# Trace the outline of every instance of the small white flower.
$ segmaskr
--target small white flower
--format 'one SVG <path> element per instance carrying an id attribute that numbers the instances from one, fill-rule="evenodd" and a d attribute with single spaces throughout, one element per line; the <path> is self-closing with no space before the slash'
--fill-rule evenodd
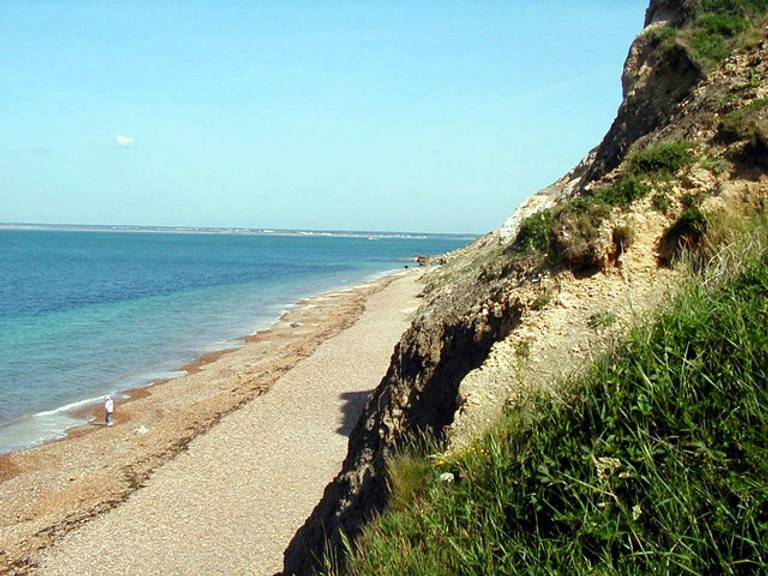
<path id="1" fill-rule="evenodd" d="M 447 483 L 453 483 L 455 479 L 454 474 L 450 472 L 444 472 L 439 476 L 439 480 L 442 482 Z"/>
<path id="2" fill-rule="evenodd" d="M 619 459 L 610 457 L 601 457 L 597 458 L 593 456 L 592 459 L 594 467 L 595 466 L 598 477 L 601 482 L 607 482 L 610 476 L 615 472 L 621 468 L 621 462 Z"/>

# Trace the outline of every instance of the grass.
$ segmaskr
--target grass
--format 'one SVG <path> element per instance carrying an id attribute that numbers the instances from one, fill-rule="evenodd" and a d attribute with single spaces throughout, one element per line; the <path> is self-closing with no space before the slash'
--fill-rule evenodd
<path id="1" fill-rule="evenodd" d="M 615 323 L 617 319 L 616 315 L 610 311 L 600 311 L 591 315 L 588 321 L 588 324 L 590 328 L 598 329 L 599 328 L 607 327 Z"/>
<path id="2" fill-rule="evenodd" d="M 669 199 L 667 195 L 662 193 L 657 193 L 651 198 L 651 202 L 654 209 L 663 214 L 665 214 L 669 211 L 671 204 Z"/>
<path id="3" fill-rule="evenodd" d="M 768 572 L 768 268 L 764 229 L 752 239 L 753 250 L 719 250 L 707 272 L 684 284 L 678 297 L 649 324 L 632 330 L 623 345 L 595 364 L 581 380 L 563 386 L 560 397 L 538 397 L 507 411 L 493 431 L 456 457 L 422 466 L 392 462 L 392 478 L 407 468 L 409 505 L 388 511 L 366 528 L 345 571 L 352 575 L 519 574 L 748 574 Z M 443 472 L 451 471 L 457 480 L 449 485 L 436 479 Z M 399 498 L 397 481 L 393 481 L 393 500 Z"/>
<path id="4" fill-rule="evenodd" d="M 706 69 L 712 69 L 728 57 L 739 43 L 739 39 L 756 28 L 756 24 L 768 10 L 768 0 L 705 0 L 700 3 L 697 17 L 683 34 L 694 58 Z"/>
<path id="5" fill-rule="evenodd" d="M 706 70 L 712 70 L 732 53 L 735 48 L 757 46 L 764 36 L 760 31 L 760 22 L 768 11 L 768 0 L 704 0 L 698 3 L 694 19 L 680 29 L 666 25 L 653 27 L 645 33 L 646 38 L 656 47 L 666 50 L 680 44 L 686 47 L 694 60 Z"/>
<path id="6" fill-rule="evenodd" d="M 644 196 L 649 190 L 648 185 L 641 180 L 636 174 L 629 174 L 622 177 L 619 181 L 612 185 L 599 189 L 592 197 L 594 202 L 606 204 L 610 206 L 617 206 L 626 207 L 636 200 Z"/>
<path id="7" fill-rule="evenodd" d="M 533 214 L 522 221 L 516 242 L 516 246 L 526 251 L 545 251 L 550 247 L 552 224 L 552 214 L 551 210 L 546 209 Z"/>
<path id="8" fill-rule="evenodd" d="M 552 300 L 551 294 L 545 293 L 537 296 L 531 305 L 531 310 L 540 310 L 546 307 Z"/>
<path id="9" fill-rule="evenodd" d="M 644 36 L 653 44 L 667 49 L 671 47 L 675 44 L 677 37 L 677 30 L 671 26 L 665 25 L 661 25 L 652 27 L 643 32 Z"/>
<path id="10" fill-rule="evenodd" d="M 701 13 L 708 14 L 726 15 L 735 16 L 755 16 L 765 13 L 768 9 L 768 0 L 702 0 L 700 6 Z"/>
<path id="11" fill-rule="evenodd" d="M 552 213 L 551 235 L 546 244 L 553 247 L 553 253 L 562 261 L 576 267 L 594 267 L 606 256 L 598 254 L 596 243 L 603 221 L 609 217 L 613 208 L 626 209 L 639 199 L 647 195 L 654 185 L 669 179 L 682 168 L 695 160 L 694 152 L 696 145 L 689 141 L 655 144 L 633 153 L 628 158 L 625 173 L 614 183 L 560 204 Z M 613 232 L 614 244 L 621 250 L 627 249 L 633 237 L 616 228 Z"/>
<path id="12" fill-rule="evenodd" d="M 692 163 L 694 159 L 693 152 L 696 145 L 688 141 L 680 141 L 682 142 L 664 143 L 639 150 L 629 156 L 629 172 L 635 175 L 668 176 L 673 174 L 682 168 Z"/>
<path id="13" fill-rule="evenodd" d="M 768 10 L 768 0 L 702 0 L 698 4 L 693 20 L 681 28 L 664 25 L 652 27 L 645 32 L 645 36 L 653 46 L 666 51 L 677 45 L 683 45 L 698 64 L 705 70 L 713 70 L 737 48 L 748 48 L 758 46 L 764 36 L 761 30 L 761 24 Z"/>
<path id="14" fill-rule="evenodd" d="M 717 175 L 725 173 L 728 167 L 727 162 L 721 157 L 715 154 L 704 153 L 699 160 L 699 165 L 703 168 L 712 172 Z"/>
<path id="15" fill-rule="evenodd" d="M 748 105 L 728 113 L 724 115 L 718 127 L 718 135 L 722 142 L 730 143 L 742 140 L 750 140 L 758 129 L 761 122 L 765 122 L 768 117 L 766 110 L 768 107 L 768 99 L 762 98 L 754 101 Z"/>

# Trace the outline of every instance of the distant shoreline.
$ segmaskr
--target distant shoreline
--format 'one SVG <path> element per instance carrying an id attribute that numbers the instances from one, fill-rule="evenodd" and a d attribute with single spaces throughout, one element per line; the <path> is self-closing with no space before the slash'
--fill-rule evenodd
<path id="1" fill-rule="evenodd" d="M 473 240 L 480 236 L 476 234 L 465 233 L 436 233 L 373 231 L 325 230 L 299 229 L 284 229 L 232 227 L 152 226 L 122 225 L 44 224 L 40 223 L 0 223 L 0 230 L 17 231 L 56 231 L 89 232 L 142 233 L 195 234 L 220 235 L 315 237 L 385 239 L 440 239 Z"/>

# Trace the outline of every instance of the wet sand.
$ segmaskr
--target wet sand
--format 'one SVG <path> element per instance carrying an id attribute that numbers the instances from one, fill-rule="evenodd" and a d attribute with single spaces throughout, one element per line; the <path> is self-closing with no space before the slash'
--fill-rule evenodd
<path id="1" fill-rule="evenodd" d="M 114 428 L 93 425 L 80 428 L 61 441 L 0 458 L 0 527 L 0 572 L 26 573 L 42 566 L 42 573 L 96 574 L 108 570 L 131 574 L 162 573 L 271 573 L 278 569 L 283 547 L 308 514 L 339 467 L 346 450 L 346 435 L 369 390 L 383 377 L 394 345 L 418 303 L 417 272 L 382 279 L 372 284 L 303 301 L 270 329 L 248 338 L 245 347 L 207 355 L 186 368 L 191 374 L 136 392 L 131 401 L 117 404 Z"/>

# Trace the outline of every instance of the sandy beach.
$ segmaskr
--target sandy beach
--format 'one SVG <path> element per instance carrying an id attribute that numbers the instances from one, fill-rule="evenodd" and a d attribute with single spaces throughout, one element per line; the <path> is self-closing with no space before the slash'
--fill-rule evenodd
<path id="1" fill-rule="evenodd" d="M 246 338 L 244 348 L 210 354 L 183 368 L 190 374 L 131 392 L 131 400 L 117 404 L 114 428 L 104 428 L 99 420 L 73 431 L 66 439 L 0 457 L 0 573 L 97 574 L 110 571 L 125 574 L 272 574 L 281 568 L 283 549 L 319 499 L 323 489 L 338 470 L 346 451 L 347 435 L 369 392 L 384 375 L 394 346 L 418 305 L 418 271 L 384 278 L 367 285 L 302 301 L 270 329 Z"/>

